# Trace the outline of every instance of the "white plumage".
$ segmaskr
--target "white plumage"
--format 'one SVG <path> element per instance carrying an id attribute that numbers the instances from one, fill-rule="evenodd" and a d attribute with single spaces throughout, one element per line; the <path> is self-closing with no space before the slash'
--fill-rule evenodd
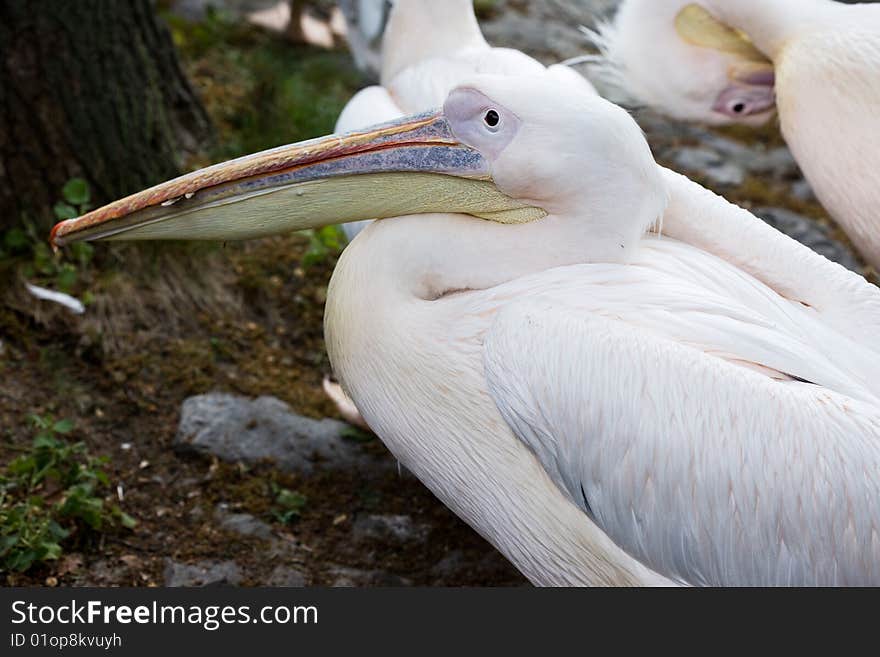
<path id="1" fill-rule="evenodd" d="M 434 109 L 441 106 L 452 89 L 463 81 L 475 75 L 529 75 L 547 70 L 541 63 L 517 50 L 492 47 L 485 41 L 474 13 L 472 0 L 450 0 L 441 3 L 431 0 L 398 0 L 391 11 L 383 39 L 383 51 L 381 65 L 381 85 L 369 87 L 356 94 L 344 109 L 336 123 L 335 132 L 342 134 L 404 116 Z M 575 88 L 593 89 L 589 82 L 567 66 L 552 66 L 549 70 Z M 344 224 L 343 229 L 351 241 L 370 221 Z"/>
<path id="2" fill-rule="evenodd" d="M 580 143 L 580 170 L 546 191 L 560 195 L 575 178 L 593 189 L 594 199 L 566 218 L 553 216 L 525 226 L 501 227 L 451 215 L 405 217 L 372 225 L 345 252 L 331 284 L 326 330 L 333 367 L 366 419 L 399 460 L 538 584 L 671 583 L 726 585 L 880 584 L 880 384 L 880 354 L 865 338 L 880 328 L 880 292 L 858 277 L 774 231 L 753 216 L 670 171 L 661 179 L 601 179 L 601 172 L 621 165 L 604 159 L 610 152 Z M 599 227 L 612 216 L 622 225 L 644 225 L 637 201 L 648 196 L 661 211 L 666 188 L 672 197 L 664 216 L 664 237 L 648 234 L 618 261 L 606 255 Z M 553 99 L 559 122 L 588 131 L 609 131 L 638 168 L 637 130 L 616 133 L 621 118 L 574 119 Z M 553 150 L 565 152 L 566 139 L 555 137 Z M 540 163 L 542 155 L 515 141 Z"/>

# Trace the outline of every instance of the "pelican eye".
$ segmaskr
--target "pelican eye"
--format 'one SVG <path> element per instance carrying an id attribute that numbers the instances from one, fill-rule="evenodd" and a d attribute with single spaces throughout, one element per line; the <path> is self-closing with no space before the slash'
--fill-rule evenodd
<path id="1" fill-rule="evenodd" d="M 493 109 L 489 109 L 485 114 L 483 119 L 485 124 L 490 128 L 497 128 L 500 124 L 501 118 L 498 112 Z"/>

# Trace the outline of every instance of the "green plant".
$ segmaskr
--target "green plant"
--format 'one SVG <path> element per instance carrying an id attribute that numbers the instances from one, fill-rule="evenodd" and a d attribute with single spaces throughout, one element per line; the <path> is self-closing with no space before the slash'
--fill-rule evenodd
<path id="1" fill-rule="evenodd" d="M 62 187 L 62 194 L 63 200 L 58 202 L 53 208 L 56 219 L 60 221 L 75 218 L 84 214 L 90 209 L 91 193 L 88 183 L 84 180 L 80 178 L 72 178 Z"/>
<path id="2" fill-rule="evenodd" d="M 372 433 L 353 426 L 349 426 L 341 432 L 340 437 L 346 440 L 361 444 L 371 443 L 377 439 L 376 435 Z"/>
<path id="3" fill-rule="evenodd" d="M 0 569 L 22 573 L 36 564 L 60 558 L 63 551 L 62 542 L 76 534 L 101 530 L 109 525 L 133 528 L 137 522 L 116 506 L 107 506 L 100 493 L 109 487 L 110 482 L 102 468 L 108 459 L 92 457 L 83 443 L 70 443 L 62 437 L 74 430 L 70 420 L 55 421 L 52 417 L 31 416 L 31 420 L 37 431 L 31 447 L 8 464 L 0 477 Z"/>
<path id="4" fill-rule="evenodd" d="M 483 19 L 490 18 L 496 14 L 499 8 L 498 4 L 498 0 L 474 0 L 474 10 L 479 19 Z"/>
<path id="5" fill-rule="evenodd" d="M 340 227 L 334 226 L 327 226 L 319 229 L 304 231 L 309 238 L 309 246 L 302 259 L 302 265 L 307 268 L 319 263 L 325 262 L 329 258 L 340 253 L 345 245 L 345 236 Z"/>
<path id="6" fill-rule="evenodd" d="M 0 258 L 7 256 L 19 257 L 27 259 L 21 271 L 26 279 L 47 284 L 64 292 L 71 293 L 81 278 L 82 271 L 86 269 L 92 261 L 94 249 L 90 244 L 84 242 L 70 245 L 64 254 L 54 254 L 51 250 L 45 235 L 38 231 L 32 222 L 25 219 L 22 226 L 10 229 L 3 234 L 0 244 Z M 90 208 L 91 193 L 87 182 L 79 177 L 68 181 L 61 190 L 63 199 L 54 206 L 53 211 L 57 220 L 71 219 L 87 212 Z M 83 301 L 87 302 L 90 295 L 86 294 Z"/>
<path id="7" fill-rule="evenodd" d="M 271 514 L 275 521 L 285 524 L 289 524 L 294 520 L 299 518 L 307 503 L 307 497 L 299 492 L 290 490 L 279 486 L 272 481 L 271 487 L 274 503 Z"/>

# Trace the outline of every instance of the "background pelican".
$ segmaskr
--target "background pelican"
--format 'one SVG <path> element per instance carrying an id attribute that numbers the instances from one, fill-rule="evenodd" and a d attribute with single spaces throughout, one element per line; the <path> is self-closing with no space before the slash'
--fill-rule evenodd
<path id="1" fill-rule="evenodd" d="M 441 112 L 408 118 L 369 130 L 285 147 L 193 173 L 55 227 L 55 245 L 82 239 L 247 238 L 353 218 L 402 216 L 372 223 L 344 252 L 330 285 L 325 327 L 333 367 L 369 423 L 401 462 L 537 584 L 880 584 L 880 384 L 880 355 L 867 339 L 880 328 L 880 291 L 703 189 L 656 166 L 639 129 L 625 111 L 585 91 L 573 90 L 548 73 L 527 77 L 481 77 L 452 91 Z M 698 226 L 720 224 L 743 237 L 745 257 L 729 253 L 724 231 L 688 242 L 646 232 L 665 213 L 674 235 L 685 238 Z"/>
<path id="2" fill-rule="evenodd" d="M 880 204 L 880 47 L 880 6 L 873 4 L 846 5 L 825 0 L 624 0 L 613 23 L 601 28 L 596 39 L 606 59 L 599 72 L 635 100 L 682 119 L 721 124 L 733 122 L 751 124 L 767 122 L 777 105 L 783 135 L 817 196 L 871 265 L 880 270 L 880 220 L 876 209 Z"/>

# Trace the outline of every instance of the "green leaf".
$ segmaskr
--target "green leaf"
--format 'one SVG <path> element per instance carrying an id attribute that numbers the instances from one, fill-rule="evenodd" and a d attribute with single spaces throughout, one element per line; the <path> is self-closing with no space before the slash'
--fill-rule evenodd
<path id="1" fill-rule="evenodd" d="M 29 419 L 35 427 L 43 429 L 47 429 L 51 427 L 54 422 L 50 416 L 40 416 L 35 414 L 29 415 Z"/>
<path id="2" fill-rule="evenodd" d="M 62 555 L 62 547 L 56 542 L 50 542 L 46 541 L 46 542 L 41 543 L 42 560 L 56 560 Z"/>
<path id="3" fill-rule="evenodd" d="M 79 214 L 76 208 L 65 202 L 59 202 L 54 205 L 53 209 L 56 219 L 61 221 L 76 218 Z"/>
<path id="4" fill-rule="evenodd" d="M 66 529 L 59 524 L 54 520 L 50 520 L 47 529 L 49 533 L 56 541 L 60 541 L 68 537 L 71 532 Z"/>
<path id="5" fill-rule="evenodd" d="M 66 264 L 61 267 L 56 276 L 56 281 L 59 288 L 63 291 L 69 293 L 75 285 L 78 279 L 78 272 L 71 264 Z"/>
<path id="6" fill-rule="evenodd" d="M 28 250 L 29 242 L 26 232 L 24 230 L 17 228 L 13 228 L 6 232 L 4 236 L 4 244 L 6 248 L 13 252 L 23 252 Z"/>
<path id="7" fill-rule="evenodd" d="M 120 524 L 124 527 L 128 529 L 134 529 L 138 523 L 136 519 L 131 516 L 127 514 L 117 507 L 115 507 L 114 512 Z"/>
<path id="8" fill-rule="evenodd" d="M 74 422 L 68 419 L 64 419 L 58 421 L 54 423 L 53 427 L 53 431 L 60 434 L 65 434 L 69 433 L 73 430 L 74 426 Z"/>
<path id="9" fill-rule="evenodd" d="M 61 448 L 64 445 L 49 432 L 42 432 L 37 435 L 33 442 L 33 447 L 38 450 L 56 450 Z"/>
<path id="10" fill-rule="evenodd" d="M 44 275 L 51 275 L 55 273 L 56 269 L 56 261 L 48 246 L 42 243 L 35 243 L 33 251 L 33 263 L 38 271 Z"/>
<path id="11" fill-rule="evenodd" d="M 4 556 L 13 548 L 18 544 L 19 540 L 19 534 L 13 534 L 12 535 L 4 536 L 0 537 L 0 557 Z"/>
<path id="12" fill-rule="evenodd" d="M 340 437 L 346 440 L 361 444 L 372 442 L 377 438 L 375 434 L 365 431 L 355 427 L 348 427 L 341 432 Z"/>
<path id="13" fill-rule="evenodd" d="M 341 249 L 345 241 L 345 236 L 343 231 L 337 225 L 329 225 L 321 228 L 317 230 L 317 239 L 328 249 L 337 251 Z"/>
<path id="14" fill-rule="evenodd" d="M 72 255 L 77 261 L 80 267 L 85 269 L 92 260 L 94 253 L 94 247 L 90 244 L 85 242 L 81 242 L 70 245 L 70 250 Z"/>
<path id="15" fill-rule="evenodd" d="M 28 549 L 25 550 L 14 552 L 6 562 L 9 569 L 15 572 L 23 572 L 29 569 L 38 556 L 35 550 Z"/>
<path id="16" fill-rule="evenodd" d="M 73 178 L 66 183 L 62 190 L 62 195 L 67 202 L 73 205 L 81 205 L 89 202 L 91 197 L 88 183 L 83 178 Z"/>
<path id="17" fill-rule="evenodd" d="M 307 497 L 298 492 L 285 489 L 280 489 L 276 498 L 276 503 L 283 508 L 287 510 L 299 512 L 304 508 L 307 502 Z"/>

